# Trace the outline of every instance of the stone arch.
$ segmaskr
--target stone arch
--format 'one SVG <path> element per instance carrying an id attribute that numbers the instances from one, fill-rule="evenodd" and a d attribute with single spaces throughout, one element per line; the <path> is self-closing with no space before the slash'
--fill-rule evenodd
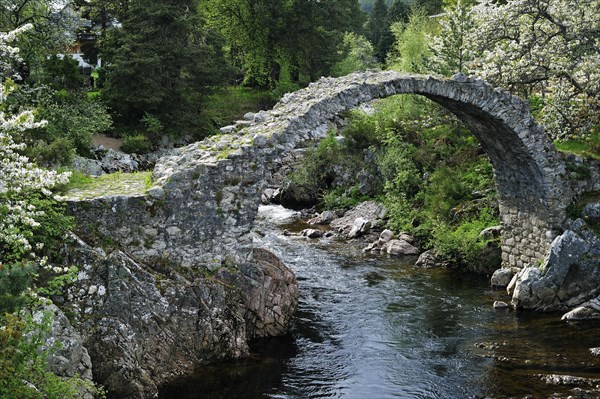
<path id="1" fill-rule="evenodd" d="M 503 265 L 522 267 L 537 262 L 543 258 L 551 242 L 565 219 L 565 197 L 570 198 L 561 180 L 564 167 L 552 142 L 542 127 L 534 121 L 527 103 L 505 91 L 493 88 L 483 81 L 458 75 L 449 80 L 415 75 L 405 75 L 390 71 L 353 74 L 343 78 L 323 79 L 304 90 L 288 95 L 273 111 L 276 116 L 290 120 L 289 130 L 299 132 L 298 137 L 309 128 L 319 132 L 319 121 L 331 119 L 338 113 L 365 102 L 398 94 L 417 94 L 425 96 L 452 112 L 470 128 L 492 161 L 500 202 L 500 210 L 503 227 Z"/>
<path id="2" fill-rule="evenodd" d="M 149 264 L 167 256 L 169 263 L 192 268 L 210 268 L 224 263 L 243 262 L 252 245 L 250 231 L 255 218 L 265 182 L 277 160 L 286 152 L 307 141 L 323 138 L 330 122 L 339 113 L 375 99 L 400 94 L 420 94 L 440 104 L 455 114 L 469 126 L 491 159 L 499 193 L 503 241 L 502 249 L 503 265 L 521 267 L 539 262 L 544 258 L 557 231 L 565 219 L 565 210 L 572 197 L 571 188 L 561 180 L 566 168 L 544 129 L 534 121 L 525 102 L 480 80 L 459 75 L 452 79 L 443 79 L 386 71 L 380 72 L 371 71 L 356 73 L 340 78 L 323 78 L 304 89 L 288 94 L 270 111 L 262 111 L 223 129 L 227 134 L 217 135 L 179 149 L 173 155 L 162 158 L 154 168 L 154 188 L 136 196 L 99 198 L 86 205 L 89 211 L 77 213 L 80 219 L 89 214 L 99 234 L 109 236 L 136 258 Z"/>

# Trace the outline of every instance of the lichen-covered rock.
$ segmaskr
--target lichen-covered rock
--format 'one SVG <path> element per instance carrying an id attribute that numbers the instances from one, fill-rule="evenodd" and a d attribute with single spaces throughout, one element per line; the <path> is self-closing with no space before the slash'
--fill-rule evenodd
<path id="1" fill-rule="evenodd" d="M 92 363 L 82 337 L 73 327 L 65 315 L 56 305 L 51 305 L 45 308 L 53 314 L 53 320 L 50 334 L 46 340 L 46 346 L 58 348 L 51 353 L 48 359 L 48 364 L 51 371 L 57 375 L 63 377 L 72 377 L 78 374 L 82 379 L 92 380 Z M 54 345 L 58 343 L 57 347 Z"/>
<path id="2" fill-rule="evenodd" d="M 113 398 L 147 398 L 155 396 L 160 386 L 171 381 L 178 376 L 192 373 L 196 366 L 211 361 L 236 358 L 248 355 L 248 341 L 255 337 L 282 334 L 285 330 L 297 303 L 297 288 L 294 274 L 273 256 L 261 255 L 238 267 L 222 265 L 210 273 L 182 269 L 183 274 L 168 266 L 168 258 L 163 265 L 149 265 L 138 262 L 120 250 L 109 253 L 88 246 L 80 240 L 75 241 L 69 262 L 80 267 L 77 281 L 68 287 L 63 305 L 74 315 L 74 325 L 82 336 L 91 357 L 96 381 L 106 386 Z"/>
<path id="3" fill-rule="evenodd" d="M 571 309 L 597 296 L 600 292 L 600 239 L 588 228 L 583 220 L 579 219 L 570 224 L 570 228 L 554 240 L 549 253 L 541 267 L 528 267 L 519 272 L 507 288 L 513 304 L 516 308 L 534 309 L 550 311 Z"/>

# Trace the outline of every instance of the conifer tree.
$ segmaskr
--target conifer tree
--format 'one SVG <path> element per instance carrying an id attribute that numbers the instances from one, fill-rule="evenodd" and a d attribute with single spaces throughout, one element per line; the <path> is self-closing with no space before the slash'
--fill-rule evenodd
<path id="1" fill-rule="evenodd" d="M 201 127 L 202 123 L 199 112 L 203 95 L 209 87 L 221 83 L 226 76 L 227 64 L 221 52 L 222 44 L 214 33 L 204 28 L 201 20 L 196 12 L 197 2 L 193 0 L 170 0 L 161 2 L 150 0 L 132 0 L 122 22 L 122 28 L 110 31 L 102 57 L 107 65 L 107 80 L 104 92 L 116 114 L 116 121 L 130 127 L 135 126 L 146 114 L 157 118 L 169 133 L 192 133 Z"/>

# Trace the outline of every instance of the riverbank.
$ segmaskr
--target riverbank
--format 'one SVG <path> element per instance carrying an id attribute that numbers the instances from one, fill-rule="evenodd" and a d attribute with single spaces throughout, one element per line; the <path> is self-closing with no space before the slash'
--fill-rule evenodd
<path id="1" fill-rule="evenodd" d="M 314 240 L 284 232 L 299 232 L 307 226 L 279 207 L 270 206 L 261 209 L 254 231 L 255 243 L 275 252 L 297 275 L 300 292 L 299 308 L 292 322 L 290 334 L 284 338 L 252 344 L 252 358 L 243 361 L 222 363 L 198 369 L 195 377 L 164 389 L 160 398 L 176 397 L 183 399 L 267 398 L 290 399 L 327 397 L 345 398 L 455 398 L 484 397 L 497 399 L 514 398 L 594 398 L 600 395 L 595 379 L 600 375 L 600 359 L 589 350 L 599 344 L 600 325 L 592 323 L 565 323 L 556 315 L 493 310 L 491 304 L 506 294 L 491 289 L 486 278 L 449 269 L 421 269 L 414 266 L 416 257 L 400 258 L 365 253 L 357 245 L 330 237 Z M 282 225 L 272 226 L 265 216 Z"/>

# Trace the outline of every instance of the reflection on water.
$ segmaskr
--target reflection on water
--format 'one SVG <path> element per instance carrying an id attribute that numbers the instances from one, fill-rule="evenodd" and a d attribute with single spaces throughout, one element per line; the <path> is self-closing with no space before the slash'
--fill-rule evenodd
<path id="1" fill-rule="evenodd" d="M 445 398 L 499 398 L 600 397 L 600 389 L 584 386 L 585 390 L 596 389 L 592 393 L 580 395 L 572 386 L 547 385 L 540 376 L 551 374 L 561 374 L 600 379 L 600 358 L 591 356 L 588 348 L 600 346 L 600 324 L 568 324 L 560 321 L 558 316 L 493 310 L 491 305 L 495 299 L 506 299 L 503 293 L 489 290 L 488 279 L 446 270 L 424 270 L 413 267 L 414 259 L 393 259 L 364 255 L 349 244 L 316 242 L 297 237 L 284 237 L 281 229 L 295 226 L 278 227 L 258 224 L 260 244 L 278 254 L 298 275 L 302 300 L 288 337 L 257 342 L 253 347 L 254 357 L 243 361 L 200 367 L 196 376 L 165 388 L 161 394 L 162 398 L 198 399 L 265 398 Z M 268 213 L 284 220 L 285 212 L 278 208 L 269 208 Z"/>

